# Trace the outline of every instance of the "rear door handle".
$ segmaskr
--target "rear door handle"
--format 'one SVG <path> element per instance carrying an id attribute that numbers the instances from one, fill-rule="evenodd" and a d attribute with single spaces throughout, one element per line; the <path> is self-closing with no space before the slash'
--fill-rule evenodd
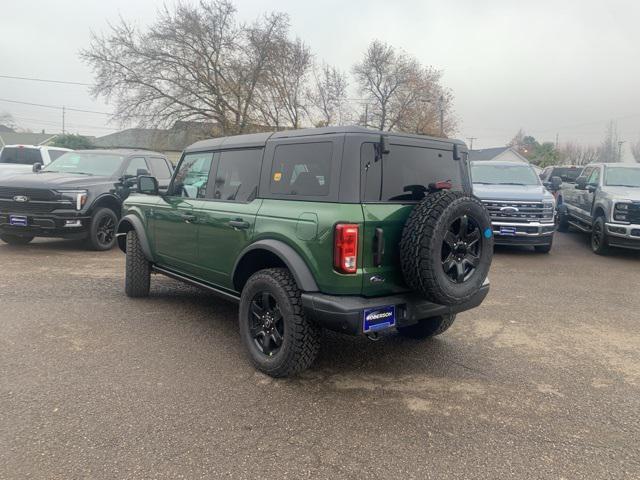
<path id="1" fill-rule="evenodd" d="M 250 227 L 250 223 L 241 219 L 235 219 L 228 222 L 228 225 L 236 229 L 247 229 Z"/>
<path id="2" fill-rule="evenodd" d="M 195 215 L 189 214 L 181 214 L 181 218 L 187 223 L 190 223 L 196 220 L 197 217 Z"/>

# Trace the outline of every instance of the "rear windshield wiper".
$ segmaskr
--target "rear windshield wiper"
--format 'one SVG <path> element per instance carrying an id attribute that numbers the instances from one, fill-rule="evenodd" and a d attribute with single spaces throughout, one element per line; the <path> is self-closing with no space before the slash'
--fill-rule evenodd
<path id="1" fill-rule="evenodd" d="M 521 186 L 525 186 L 529 185 L 529 184 L 513 182 L 500 182 L 499 185 L 512 185 Z"/>

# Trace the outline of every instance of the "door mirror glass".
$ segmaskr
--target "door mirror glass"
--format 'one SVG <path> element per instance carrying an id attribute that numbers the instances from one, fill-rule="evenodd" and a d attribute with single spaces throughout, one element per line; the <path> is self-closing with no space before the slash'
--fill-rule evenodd
<path id="1" fill-rule="evenodd" d="M 32 171 L 35 173 L 39 172 L 42 169 L 43 165 L 43 164 L 39 162 L 35 162 L 32 167 Z"/>
<path id="2" fill-rule="evenodd" d="M 552 176 L 549 183 L 552 191 L 557 191 L 561 186 L 563 182 L 562 181 L 561 177 L 557 176 Z"/>
<path id="3" fill-rule="evenodd" d="M 147 175 L 143 175 L 138 177 L 137 181 L 138 191 L 140 193 L 151 195 L 158 195 L 158 182 L 155 177 Z"/>
<path id="4" fill-rule="evenodd" d="M 575 189 L 585 190 L 586 188 L 587 182 L 587 178 L 583 176 L 576 178 Z"/>

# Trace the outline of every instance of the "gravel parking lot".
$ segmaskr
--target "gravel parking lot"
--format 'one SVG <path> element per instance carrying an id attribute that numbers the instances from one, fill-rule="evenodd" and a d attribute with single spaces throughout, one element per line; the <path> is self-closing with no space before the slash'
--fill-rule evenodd
<path id="1" fill-rule="evenodd" d="M 327 334 L 318 364 L 299 378 L 277 381 L 255 372 L 246 360 L 237 331 L 235 306 L 163 277 L 154 277 L 151 298 L 131 301 L 122 292 L 124 257 L 119 251 L 100 253 L 83 251 L 75 242 L 39 241 L 22 248 L 0 245 L 0 478 L 404 478 L 640 478 L 640 255 L 626 251 L 602 258 L 590 253 L 584 236 L 560 233 L 550 256 L 519 249 L 498 249 L 491 275 L 492 293 L 480 309 L 464 313 L 448 333 L 430 342 L 409 341 L 393 336 L 378 342 Z"/>

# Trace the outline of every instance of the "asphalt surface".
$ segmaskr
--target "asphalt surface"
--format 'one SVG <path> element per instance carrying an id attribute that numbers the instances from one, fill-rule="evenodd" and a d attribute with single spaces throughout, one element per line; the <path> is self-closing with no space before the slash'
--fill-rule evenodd
<path id="1" fill-rule="evenodd" d="M 154 276 L 150 299 L 127 300 L 123 292 L 124 256 L 118 251 L 100 253 L 83 251 L 75 242 L 39 241 L 25 247 L 0 246 L 0 479 L 135 478 L 437 478 L 588 478 L 640 478 L 640 255 L 622 251 L 604 259 L 590 253 L 583 235 L 559 233 L 552 253 L 547 256 L 523 249 L 498 249 L 491 272 L 492 292 L 481 308 L 460 315 L 452 328 L 439 338 L 421 342 L 389 337 L 379 342 L 327 334 L 318 363 L 299 378 L 278 381 L 255 372 L 246 360 L 236 326 L 237 307 L 169 279 Z"/>

